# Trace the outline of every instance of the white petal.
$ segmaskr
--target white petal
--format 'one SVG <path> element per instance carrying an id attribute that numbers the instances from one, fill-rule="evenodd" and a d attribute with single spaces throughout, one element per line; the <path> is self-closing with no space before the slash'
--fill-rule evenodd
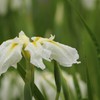
<path id="1" fill-rule="evenodd" d="M 11 66 L 15 67 L 13 68 L 17 68 L 17 64 L 15 64 Z"/>
<path id="2" fill-rule="evenodd" d="M 54 34 L 54 37 L 51 33 L 51 38 L 50 36 L 49 40 L 54 40 L 55 36 Z"/>
<path id="3" fill-rule="evenodd" d="M 37 38 L 38 37 L 31 37 L 31 38 L 34 42 Z"/>
<path id="4" fill-rule="evenodd" d="M 50 61 L 49 57 L 50 59 L 50 52 L 47 50 L 43 49 L 41 45 L 37 43 L 38 44 L 33 45 L 35 44 L 29 43 L 27 47 L 26 46 L 25 50 L 29 51 L 30 55 L 31 59 L 30 57 L 30 62 L 34 65 L 42 69 L 46 68 L 45 67 L 45 66 L 42 59 L 43 58 L 49 61 Z"/>
<path id="5" fill-rule="evenodd" d="M 33 55 L 32 57 L 31 55 L 31 61 L 30 62 L 37 67 L 43 69 L 41 70 L 45 69 L 45 66 L 42 60 L 42 58 L 38 57 L 34 59 Z"/>
<path id="6" fill-rule="evenodd" d="M 22 43 L 27 45 L 29 43 L 29 39 L 22 30 L 19 34 L 19 38 Z"/>
<path id="7" fill-rule="evenodd" d="M 51 52 L 51 51 L 46 49 L 42 47 L 42 53 L 41 54 L 42 58 L 43 58 L 48 61 L 52 61 L 50 60 Z"/>
<path id="8" fill-rule="evenodd" d="M 8 45 L 6 45 L 6 46 L 2 44 L 2 46 L 0 46 L 0 56 L 1 54 L 0 59 L 0 75 L 5 72 L 6 72 L 9 67 L 15 65 L 21 60 L 22 56 L 21 54 L 22 46 L 21 44 L 17 44 L 16 46 L 16 44 L 14 45 L 14 42 L 13 40 L 12 43 Z M 12 46 L 13 44 L 14 46 L 13 48 Z M 5 42 L 4 44 L 6 44 Z"/>
<path id="9" fill-rule="evenodd" d="M 51 59 L 53 59 L 57 61 L 60 65 L 69 67 L 73 65 L 72 64 L 76 63 L 80 63 L 76 60 L 80 57 L 79 56 L 76 49 L 68 46 L 66 45 L 61 44 L 57 42 L 52 41 L 50 42 L 44 42 L 44 45 L 43 45 L 45 49 L 52 51 L 51 52 Z"/>
<path id="10" fill-rule="evenodd" d="M 37 67 L 41 68 L 42 69 L 46 68 L 45 67 L 45 65 L 43 63 L 42 59 L 40 55 L 41 50 L 36 47 L 31 43 L 29 43 L 25 49 L 25 50 L 29 51 L 30 55 L 30 63 L 31 63 Z"/>
<path id="11" fill-rule="evenodd" d="M 3 42 L 0 46 L 0 51 L 3 51 L 10 43 L 11 45 L 12 40 L 10 40 Z M 0 52 L 0 58 L 2 53 L 3 52 Z"/>

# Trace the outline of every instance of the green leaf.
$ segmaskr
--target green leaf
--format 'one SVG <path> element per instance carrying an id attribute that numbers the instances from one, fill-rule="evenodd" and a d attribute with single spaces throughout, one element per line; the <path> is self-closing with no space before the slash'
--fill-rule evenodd
<path id="1" fill-rule="evenodd" d="M 75 87 L 77 94 L 77 100 L 82 100 L 82 97 L 80 89 L 77 78 L 76 77 L 74 73 L 73 78 Z"/>
<path id="2" fill-rule="evenodd" d="M 36 100 L 45 100 L 45 99 L 41 92 L 38 88 L 34 83 L 32 80 L 31 87 L 32 94 Z"/>
<path id="3" fill-rule="evenodd" d="M 100 83 L 100 69 L 99 71 L 100 67 L 100 65 L 99 67 L 100 63 L 100 49 L 99 44 L 94 34 L 94 33 L 90 28 L 86 22 L 83 16 L 82 17 L 80 13 L 75 6 L 73 4 L 71 0 L 66 0 L 66 3 L 69 3 L 78 16 L 86 29 L 93 42 L 97 52 L 97 57 L 99 62 L 99 65 L 98 65 L 94 67 L 97 67 L 97 75 L 96 73 L 98 81 L 98 87 L 99 85 Z M 99 86 L 98 88 L 99 93 L 100 92 L 100 88 Z M 88 95 L 91 95 L 91 93 L 88 93 Z M 87 91 L 90 92 L 91 92 L 91 90 Z M 97 96 L 100 98 L 100 95 Z M 88 87 L 89 89 L 91 88 L 89 87 Z M 87 77 L 88 79 L 88 76 Z"/>
<path id="4" fill-rule="evenodd" d="M 26 79 L 26 73 L 22 66 L 20 65 L 22 64 L 18 64 L 18 65 L 17 69 L 22 78 L 25 82 L 24 93 L 24 99 L 27 100 L 31 100 L 32 94 L 34 96 L 36 100 L 45 100 L 44 96 L 42 94 L 36 85 L 35 85 L 33 80 L 32 79 L 30 84 L 30 81 L 26 81 L 25 77 Z M 31 67 L 33 67 L 32 65 Z M 28 92 L 30 93 L 27 93 Z M 31 94 L 31 92 L 32 92 L 32 93 Z"/>
<path id="5" fill-rule="evenodd" d="M 88 70 L 88 68 L 86 68 L 87 80 L 87 84 L 88 96 L 88 100 L 93 100 L 93 98 L 92 87 L 90 81 Z"/>
<path id="6" fill-rule="evenodd" d="M 56 9 L 57 0 L 42 1 L 41 3 L 41 0 L 40 1 L 36 0 L 32 0 L 32 6 L 33 10 L 32 8 L 33 12 L 32 10 L 32 15 L 34 26 L 34 30 L 37 36 L 38 35 L 44 36 L 46 31 L 49 29 L 53 29 L 54 20 Z"/>
<path id="7" fill-rule="evenodd" d="M 82 16 L 79 14 L 78 14 L 85 27 L 88 32 L 88 33 L 90 36 L 96 48 L 97 54 L 98 52 L 98 58 L 100 54 L 100 50 L 99 45 L 96 38 L 94 34 L 89 27 Z M 100 59 L 100 58 L 99 57 L 99 59 Z"/>
<path id="8" fill-rule="evenodd" d="M 17 69 L 20 75 L 25 82 L 25 77 L 26 73 L 22 66 L 20 66 L 22 65 L 18 63 Z"/>
<path id="9" fill-rule="evenodd" d="M 24 90 L 24 100 L 32 100 L 32 95 L 30 85 L 29 83 L 25 83 Z"/>
<path id="10" fill-rule="evenodd" d="M 66 3 L 69 3 L 75 12 L 76 12 L 83 24 L 91 38 L 96 48 L 98 55 L 99 61 L 100 59 L 100 49 L 99 44 L 94 34 L 88 25 L 85 20 L 81 15 L 80 13 L 73 4 L 71 0 L 66 0 Z"/>
<path id="11" fill-rule="evenodd" d="M 56 86 L 57 88 L 57 92 L 59 92 L 60 94 L 61 88 L 61 79 L 59 66 L 55 60 L 54 63 L 54 74 Z"/>
<path id="12" fill-rule="evenodd" d="M 54 63 L 54 73 L 55 81 L 57 89 L 57 91 L 56 100 L 58 100 L 61 89 L 61 79 L 59 66 L 55 60 Z"/>
<path id="13" fill-rule="evenodd" d="M 62 87 L 65 100 L 69 100 L 69 94 L 68 87 L 66 81 L 62 75 L 61 79 L 62 77 Z"/>

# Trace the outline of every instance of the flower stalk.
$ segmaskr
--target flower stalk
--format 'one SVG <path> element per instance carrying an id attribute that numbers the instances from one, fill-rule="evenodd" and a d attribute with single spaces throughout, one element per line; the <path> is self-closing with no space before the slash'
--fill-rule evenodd
<path id="1" fill-rule="evenodd" d="M 24 93 L 24 100 L 32 100 L 32 96 L 31 83 L 34 82 L 34 67 L 29 61 L 28 59 L 26 62 L 26 71 L 25 80 Z"/>
<path id="2" fill-rule="evenodd" d="M 26 66 L 26 73 L 25 80 L 26 84 L 27 82 L 31 83 L 31 81 L 34 81 L 34 66 L 28 61 L 26 61 L 27 65 Z"/>

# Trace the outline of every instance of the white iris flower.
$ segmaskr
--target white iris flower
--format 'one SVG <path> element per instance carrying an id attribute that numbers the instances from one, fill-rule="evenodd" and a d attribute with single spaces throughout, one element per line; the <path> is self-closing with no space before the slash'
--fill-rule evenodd
<path id="1" fill-rule="evenodd" d="M 22 49 L 24 46 L 25 45 L 29 42 L 28 39 L 29 38 L 25 36 L 24 32 L 21 31 L 19 34 L 19 37 L 13 38 L 15 39 L 8 40 L 4 42 L 0 45 L 0 75 L 5 72 L 6 72 L 9 67 L 12 66 L 16 68 L 17 67 L 17 63 L 21 60 L 22 56 L 21 51 L 22 53 Z"/>
<path id="2" fill-rule="evenodd" d="M 19 37 L 13 38 L 15 39 L 8 40 L 4 42 L 0 45 L 0 75 L 5 72 L 6 72 L 9 67 L 12 66 L 16 67 L 18 62 L 21 60 L 22 56 L 22 54 L 27 57 L 28 56 L 30 57 L 30 63 L 42 69 L 46 68 L 45 67 L 44 62 L 43 64 L 43 59 L 48 60 L 46 61 L 56 60 L 60 65 L 68 67 L 72 66 L 72 64 L 76 63 L 80 63 L 77 61 L 79 58 L 79 56 L 76 49 L 60 43 L 53 41 L 54 37 L 55 36 L 51 36 L 48 40 L 48 38 L 36 37 L 32 37 L 32 41 L 30 41 L 28 37 L 24 34 L 25 33 L 21 31 L 19 34 Z M 28 55 L 27 54 L 28 51 Z"/>
<path id="3" fill-rule="evenodd" d="M 68 46 L 66 45 L 64 45 L 60 43 L 53 41 L 54 37 L 55 36 L 51 36 L 49 39 L 40 37 L 32 37 L 33 43 L 29 43 L 27 47 L 26 46 L 26 50 L 28 50 L 30 54 L 31 58 L 31 63 L 43 69 L 45 68 L 45 65 L 43 63 L 42 58 L 48 60 L 48 61 L 55 60 L 61 65 L 67 67 L 73 66 L 71 65 L 75 63 L 81 63 L 77 61 L 79 58 L 79 57 L 78 53 L 76 49 Z"/>

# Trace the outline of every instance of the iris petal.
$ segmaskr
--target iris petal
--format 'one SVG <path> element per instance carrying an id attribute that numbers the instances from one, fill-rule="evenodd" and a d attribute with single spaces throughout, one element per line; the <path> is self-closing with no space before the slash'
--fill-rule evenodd
<path id="1" fill-rule="evenodd" d="M 61 43 L 56 42 L 52 41 L 54 42 L 44 42 L 44 45 L 43 45 L 45 49 L 52 51 L 51 52 L 51 59 L 53 59 L 57 61 L 60 65 L 69 67 L 73 65 L 72 64 L 76 63 L 80 63 L 76 60 L 80 58 L 79 57 L 78 53 L 76 49 L 66 45 L 61 44 Z"/>
<path id="2" fill-rule="evenodd" d="M 0 47 L 0 54 L 2 51 L 2 54 L 0 56 L 0 75 L 5 72 L 6 72 L 9 67 L 15 65 L 21 60 L 22 56 L 21 54 L 22 44 L 16 44 L 17 41 L 15 40 L 19 38 L 15 38 L 14 40 L 10 41 L 10 44 L 9 41 L 4 42 Z"/>
<path id="3" fill-rule="evenodd" d="M 50 58 L 51 51 L 50 53 L 49 50 L 44 49 L 39 43 L 33 44 L 34 43 L 29 43 L 25 49 L 25 50 L 29 51 L 30 55 L 30 62 L 37 67 L 41 68 L 42 69 L 46 68 L 45 67 L 45 66 L 42 59 L 46 59 L 46 60 L 50 61 L 49 57 Z"/>

